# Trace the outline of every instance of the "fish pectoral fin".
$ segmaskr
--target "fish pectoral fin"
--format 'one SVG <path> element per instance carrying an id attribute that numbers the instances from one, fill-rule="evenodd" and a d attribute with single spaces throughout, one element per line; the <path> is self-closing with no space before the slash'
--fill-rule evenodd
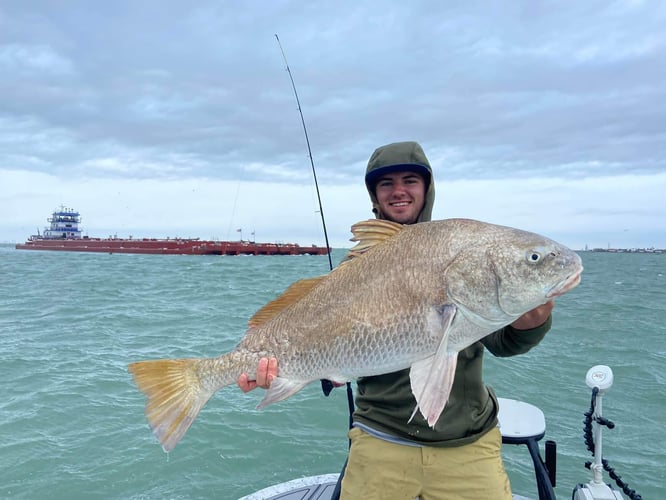
<path id="1" fill-rule="evenodd" d="M 409 419 L 410 423 L 418 409 L 431 427 L 434 427 L 445 407 L 451 392 L 455 374 L 458 352 L 451 352 L 442 357 L 438 356 L 433 356 L 412 364 L 410 372 L 410 379 L 413 393 L 417 402 L 417 406 Z"/>
<path id="2" fill-rule="evenodd" d="M 448 400 L 454 380 L 458 351 L 448 352 L 449 330 L 455 316 L 457 309 L 454 305 L 447 304 L 436 308 L 437 319 L 435 328 L 441 328 L 441 339 L 435 354 L 412 364 L 410 371 L 410 382 L 413 393 L 417 402 L 417 406 L 411 416 L 409 422 L 413 419 L 418 409 L 431 427 L 434 427 Z"/>
<path id="3" fill-rule="evenodd" d="M 258 409 L 262 408 L 268 405 L 288 398 L 296 393 L 306 386 L 311 381 L 297 381 L 277 376 L 272 382 L 264 397 L 258 405 Z"/>
<path id="4" fill-rule="evenodd" d="M 419 409 L 419 400 L 425 389 L 434 357 L 434 355 L 419 361 L 412 364 L 410 370 L 410 383 L 412 392 L 417 402 L 417 404 L 407 423 L 411 422 Z"/>

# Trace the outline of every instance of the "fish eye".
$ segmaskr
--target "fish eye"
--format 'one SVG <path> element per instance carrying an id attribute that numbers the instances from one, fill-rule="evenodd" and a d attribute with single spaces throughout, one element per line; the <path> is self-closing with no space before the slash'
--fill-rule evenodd
<path id="1" fill-rule="evenodd" d="M 529 263 L 537 263 L 541 260 L 542 256 L 539 252 L 533 250 L 527 252 L 526 256 Z"/>

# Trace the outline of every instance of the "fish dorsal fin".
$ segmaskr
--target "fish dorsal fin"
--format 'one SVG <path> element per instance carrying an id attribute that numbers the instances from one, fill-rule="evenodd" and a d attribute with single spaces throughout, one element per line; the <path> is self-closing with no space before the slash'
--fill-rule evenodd
<path id="1" fill-rule="evenodd" d="M 350 239 L 357 242 L 338 266 L 338 267 L 361 255 L 374 246 L 381 243 L 401 231 L 405 225 L 389 221 L 378 219 L 373 219 L 355 223 L 351 229 L 354 236 Z M 252 316 L 248 323 L 249 327 L 256 327 L 264 324 L 283 310 L 303 297 L 326 276 L 321 276 L 300 280 L 290 285 L 284 293 L 264 306 Z"/>
<path id="2" fill-rule="evenodd" d="M 285 292 L 275 299 L 264 306 L 252 316 L 248 323 L 249 327 L 256 327 L 262 325 L 286 308 L 299 300 L 304 296 L 326 276 L 320 276 L 318 277 L 308 278 L 297 281 L 290 285 Z"/>
<path id="3" fill-rule="evenodd" d="M 373 219 L 355 223 L 351 229 L 353 236 L 350 240 L 357 242 L 340 264 L 344 264 L 361 255 L 371 248 L 383 242 L 403 230 L 404 225 L 395 222 L 379 219 Z"/>

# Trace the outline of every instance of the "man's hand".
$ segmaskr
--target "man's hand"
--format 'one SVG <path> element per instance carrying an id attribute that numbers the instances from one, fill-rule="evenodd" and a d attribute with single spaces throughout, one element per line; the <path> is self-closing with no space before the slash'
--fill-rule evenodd
<path id="1" fill-rule="evenodd" d="M 258 365 L 255 380 L 250 380 L 245 372 L 240 375 L 237 381 L 238 385 L 243 392 L 248 392 L 258 387 L 268 389 L 273 381 L 278 375 L 278 360 L 274 358 L 261 358 Z"/>
<path id="2" fill-rule="evenodd" d="M 511 324 L 511 326 L 517 330 L 528 330 L 542 325 L 548 318 L 554 306 L 554 302 L 552 300 L 526 313 Z"/>

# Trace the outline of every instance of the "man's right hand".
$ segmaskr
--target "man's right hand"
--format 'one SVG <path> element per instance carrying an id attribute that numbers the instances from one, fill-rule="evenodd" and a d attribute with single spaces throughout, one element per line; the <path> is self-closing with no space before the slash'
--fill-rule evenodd
<path id="1" fill-rule="evenodd" d="M 256 375 L 256 379 L 252 380 L 249 379 L 247 373 L 244 373 L 239 376 L 237 383 L 240 389 L 244 392 L 248 392 L 258 387 L 268 389 L 273 381 L 278 375 L 278 359 L 274 358 L 261 358 L 258 365 Z"/>

